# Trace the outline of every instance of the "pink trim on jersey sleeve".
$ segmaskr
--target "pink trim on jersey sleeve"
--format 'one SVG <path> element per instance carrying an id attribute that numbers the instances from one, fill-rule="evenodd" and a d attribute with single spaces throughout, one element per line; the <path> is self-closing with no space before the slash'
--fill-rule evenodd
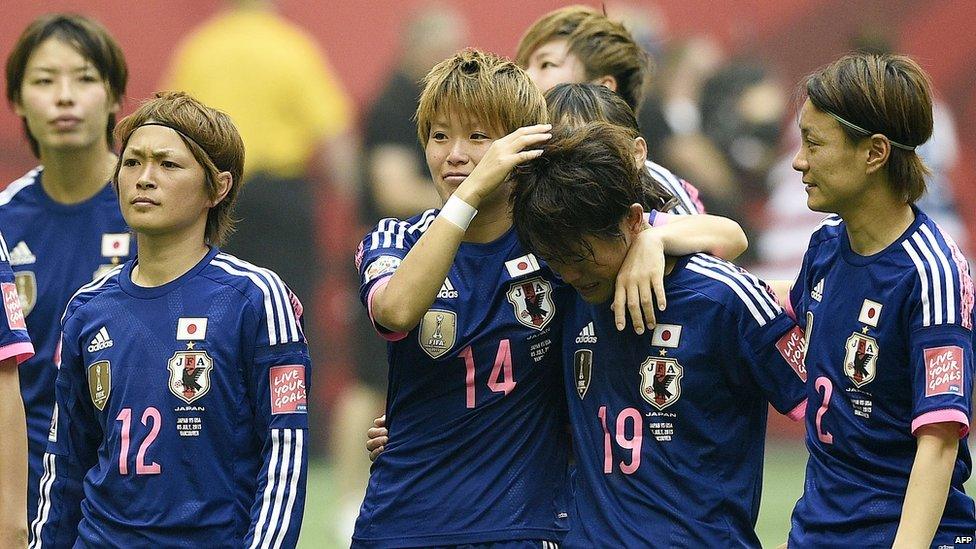
<path id="1" fill-rule="evenodd" d="M 660 227 L 665 225 L 669 223 L 671 219 L 672 215 L 662 212 L 655 212 L 651 223 L 653 227 Z"/>
<path id="2" fill-rule="evenodd" d="M 914 436 L 917 436 L 917 430 L 923 426 L 931 424 L 953 422 L 960 424 L 959 433 L 960 438 L 965 437 L 969 430 L 969 420 L 965 413 L 955 409 L 944 409 L 925 413 L 915 418 L 911 425 L 911 431 Z"/>
<path id="3" fill-rule="evenodd" d="M 375 330 L 376 330 L 379 335 L 388 341 L 398 341 L 406 337 L 409 334 L 406 332 L 393 332 L 387 333 L 380 330 L 379 325 L 374 318 L 372 310 L 372 300 L 375 293 L 380 289 L 385 287 L 388 283 L 392 274 L 381 279 L 372 286 L 367 297 L 367 304 L 368 314 Z"/>
<path id="4" fill-rule="evenodd" d="M 36 353 L 31 342 L 17 342 L 0 348 L 0 361 L 2 361 L 12 357 L 16 357 L 16 361 L 18 365 L 30 358 Z"/>
<path id="5" fill-rule="evenodd" d="M 697 188 L 686 180 L 683 179 L 679 180 L 700 214 L 705 214 L 706 210 L 704 205 L 701 200 L 699 192 Z"/>
<path id="6" fill-rule="evenodd" d="M 794 421 L 800 421 L 804 419 L 807 406 L 807 399 L 802 400 L 795 408 L 786 414 L 787 417 Z"/>
<path id="7" fill-rule="evenodd" d="M 791 301 L 791 295 L 792 285 L 789 292 L 788 290 L 784 300 L 784 307 L 785 311 L 790 318 L 796 322 L 797 320 L 797 316 Z"/>

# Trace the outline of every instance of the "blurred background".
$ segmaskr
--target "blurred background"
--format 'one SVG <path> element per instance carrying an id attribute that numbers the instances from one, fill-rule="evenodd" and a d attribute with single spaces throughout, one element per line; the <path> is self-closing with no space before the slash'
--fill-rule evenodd
<path id="1" fill-rule="evenodd" d="M 6 0 L 0 22 L 0 53 L 5 59 L 21 31 L 39 14 L 69 10 L 99 19 L 119 41 L 129 64 L 130 78 L 123 114 L 158 89 L 184 89 L 234 116 L 244 136 L 248 154 L 247 183 L 241 215 L 247 218 L 231 250 L 278 270 L 304 300 L 314 364 L 312 387 L 314 461 L 302 539 L 302 547 L 346 547 L 369 470 L 363 443 L 371 419 L 382 413 L 385 391 L 385 348 L 370 331 L 358 299 L 352 258 L 361 236 L 383 216 L 405 217 L 437 204 L 411 121 L 420 78 L 436 62 L 465 45 L 513 56 L 522 32 L 542 14 L 570 3 L 538 0 L 459 0 L 437 3 L 422 0 L 229 2 L 215 0 L 119 1 L 95 0 Z M 932 76 L 937 98 L 934 138 L 920 150 L 933 172 L 922 207 L 950 233 L 971 258 L 976 237 L 976 136 L 960 130 L 976 126 L 976 37 L 969 27 L 976 18 L 976 2 L 891 0 L 745 0 L 718 3 L 708 0 L 606 1 L 607 14 L 625 22 L 656 62 L 640 119 L 650 157 L 696 185 L 709 212 L 733 217 L 746 227 L 752 245 L 742 264 L 768 278 L 794 278 L 811 230 L 822 216 L 808 212 L 798 175 L 789 166 L 797 142 L 795 89 L 802 76 L 855 47 L 910 54 Z M 801 427 L 771 416 L 763 506 L 759 529 L 765 545 L 785 541 L 791 507 L 800 493 L 805 459 Z M 21 123 L 9 108 L 0 111 L 0 189 L 36 164 L 23 138 Z"/>

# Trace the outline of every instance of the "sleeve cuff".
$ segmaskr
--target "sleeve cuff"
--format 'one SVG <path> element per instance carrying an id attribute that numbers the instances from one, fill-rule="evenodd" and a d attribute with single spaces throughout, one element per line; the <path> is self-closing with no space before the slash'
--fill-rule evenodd
<path id="1" fill-rule="evenodd" d="M 392 342 L 401 340 L 407 336 L 407 332 L 391 332 L 386 330 L 380 325 L 376 321 L 373 315 L 372 308 L 372 302 L 375 292 L 386 286 L 390 280 L 391 274 L 377 281 L 371 288 L 367 296 L 367 310 L 372 324 L 377 333 L 386 340 Z"/>
<path id="2" fill-rule="evenodd" d="M 794 421 L 798 422 L 804 420 L 807 404 L 807 400 L 805 397 L 795 408 L 786 414 L 787 417 Z"/>
<path id="3" fill-rule="evenodd" d="M 967 415 L 961 411 L 956 409 L 943 409 L 924 413 L 913 420 L 911 426 L 912 436 L 916 436 L 917 430 L 923 426 L 938 423 L 954 422 L 960 424 L 959 433 L 960 438 L 965 437 L 969 431 L 969 419 Z"/>
<path id="4" fill-rule="evenodd" d="M 30 358 L 36 353 L 31 342 L 18 342 L 1 347 L 0 348 L 0 361 L 2 361 L 15 356 L 18 365 Z"/>

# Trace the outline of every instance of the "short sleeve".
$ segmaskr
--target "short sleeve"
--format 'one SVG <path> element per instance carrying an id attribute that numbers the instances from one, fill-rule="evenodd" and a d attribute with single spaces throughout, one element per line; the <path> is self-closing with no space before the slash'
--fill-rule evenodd
<path id="1" fill-rule="evenodd" d="M 775 317 L 762 324 L 747 310 L 740 308 L 736 313 L 739 336 L 745 344 L 742 353 L 752 377 L 760 391 L 776 410 L 796 421 L 803 417 L 805 409 L 805 391 L 806 371 L 804 365 L 804 350 L 802 333 L 791 318 L 781 309 L 777 307 Z"/>
<path id="2" fill-rule="evenodd" d="M 401 339 L 405 334 L 392 333 L 375 322 L 372 313 L 371 300 L 373 295 L 388 282 L 389 278 L 397 269 L 412 247 L 437 216 L 438 210 L 431 209 L 417 217 L 404 221 L 394 218 L 382 219 L 374 229 L 367 234 L 360 244 L 355 257 L 355 264 L 359 274 L 360 288 L 359 294 L 361 302 L 366 308 L 373 326 L 382 337 L 391 340 Z"/>
<path id="3" fill-rule="evenodd" d="M 14 274 L 9 264 L 8 248 L 0 235 L 0 289 L 3 295 L 4 321 L 0 321 L 0 361 L 14 357 L 19 364 L 34 355 L 34 349 L 27 331 L 25 316 L 23 312 Z"/>
<path id="4" fill-rule="evenodd" d="M 973 311 L 972 306 L 973 284 L 966 261 L 952 261 L 951 255 L 945 262 L 940 260 L 940 250 L 933 238 L 929 254 L 921 253 L 911 254 L 916 267 L 909 279 L 910 292 L 907 323 L 909 330 L 908 340 L 912 389 L 912 419 L 911 430 L 914 435 L 921 426 L 934 423 L 955 422 L 960 425 L 959 433 L 962 437 L 968 432 L 971 413 L 973 365 Z"/>

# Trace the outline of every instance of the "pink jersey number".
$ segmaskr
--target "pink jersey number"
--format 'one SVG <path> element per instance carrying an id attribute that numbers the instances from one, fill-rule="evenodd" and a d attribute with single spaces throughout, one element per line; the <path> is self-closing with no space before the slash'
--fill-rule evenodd
<path id="1" fill-rule="evenodd" d="M 632 451 L 629 463 L 621 461 L 619 465 L 622 473 L 629 475 L 637 471 L 640 465 L 643 434 L 643 424 L 641 414 L 636 408 L 626 408 L 619 413 L 616 419 L 616 430 L 615 441 L 621 448 Z M 604 434 L 604 473 L 609 474 L 613 472 L 612 446 L 607 421 L 607 406 L 601 406 L 598 412 Z M 628 422 L 630 423 L 633 434 L 629 439 L 626 435 Z"/>
<path id="2" fill-rule="evenodd" d="M 149 407 L 144 411 L 141 421 L 144 426 L 149 426 L 148 420 L 152 419 L 152 425 L 149 434 L 140 445 L 136 458 L 136 475 L 142 475 L 158 474 L 162 471 L 160 465 L 154 461 L 150 464 L 145 464 L 145 454 L 158 435 L 161 425 L 161 414 L 155 407 Z M 132 408 L 123 408 L 115 419 L 123 424 L 120 436 L 121 444 L 119 458 L 119 475 L 128 475 L 128 457 L 130 442 Z"/>
<path id="3" fill-rule="evenodd" d="M 499 342 L 494 363 L 487 382 L 487 388 L 496 393 L 509 394 L 515 387 L 517 383 L 514 377 L 510 340 L 504 339 Z M 458 355 L 464 362 L 466 370 L 466 408 L 474 409 L 476 403 L 475 373 L 476 370 L 472 347 L 468 346 L 461 350 Z"/>

